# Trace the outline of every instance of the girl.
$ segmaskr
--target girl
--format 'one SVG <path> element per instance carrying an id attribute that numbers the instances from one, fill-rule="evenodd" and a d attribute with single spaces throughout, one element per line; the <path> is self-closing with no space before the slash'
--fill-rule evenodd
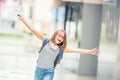
<path id="1" fill-rule="evenodd" d="M 90 50 L 82 49 L 71 49 L 66 47 L 66 32 L 62 29 L 56 31 L 51 38 L 52 39 L 47 38 L 42 34 L 36 31 L 32 26 L 28 24 L 24 18 L 20 15 L 17 16 L 19 16 L 19 20 L 20 20 L 25 24 L 27 28 L 31 30 L 42 42 L 43 40 L 43 45 L 38 58 L 35 72 L 35 76 L 34 79 L 37 80 L 53 80 L 54 74 L 54 70 L 56 65 L 62 57 L 62 54 L 63 52 L 68 53 L 78 53 L 89 54 L 93 54 L 97 55 L 99 52 L 99 50 L 95 49 Z"/>

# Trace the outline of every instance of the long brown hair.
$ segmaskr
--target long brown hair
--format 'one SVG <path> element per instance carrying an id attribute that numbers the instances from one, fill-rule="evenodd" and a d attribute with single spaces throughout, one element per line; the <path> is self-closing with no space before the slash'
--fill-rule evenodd
<path id="1" fill-rule="evenodd" d="M 62 42 L 59 44 L 57 45 L 60 47 L 64 50 L 67 45 L 66 42 L 67 44 L 66 38 L 66 34 L 65 30 L 61 29 L 59 30 L 57 30 L 53 35 L 51 39 L 52 42 L 55 43 L 55 38 L 60 31 L 62 31 L 64 33 L 64 37 L 63 42 Z"/>

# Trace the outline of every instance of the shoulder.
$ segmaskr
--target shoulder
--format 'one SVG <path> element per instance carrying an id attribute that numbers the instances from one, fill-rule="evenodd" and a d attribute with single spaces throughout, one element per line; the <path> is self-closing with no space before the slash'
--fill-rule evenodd
<path id="1" fill-rule="evenodd" d="M 52 40 L 49 38 L 45 38 L 43 41 L 43 42 Z"/>
<path id="2" fill-rule="evenodd" d="M 43 40 L 43 44 L 44 44 L 48 43 L 51 39 L 50 38 L 46 38 Z"/>

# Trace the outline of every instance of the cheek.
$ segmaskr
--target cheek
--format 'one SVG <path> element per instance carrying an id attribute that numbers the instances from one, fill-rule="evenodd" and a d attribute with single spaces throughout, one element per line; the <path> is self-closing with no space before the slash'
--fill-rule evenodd
<path id="1" fill-rule="evenodd" d="M 55 41 L 56 42 L 58 42 L 58 38 L 56 36 Z"/>
<path id="2" fill-rule="evenodd" d="M 57 36 L 55 39 L 55 42 L 58 38 Z"/>

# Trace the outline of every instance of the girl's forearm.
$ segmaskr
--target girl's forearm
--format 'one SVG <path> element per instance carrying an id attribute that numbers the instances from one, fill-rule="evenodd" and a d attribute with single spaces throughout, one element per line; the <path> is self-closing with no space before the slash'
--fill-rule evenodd
<path id="1" fill-rule="evenodd" d="M 91 50 L 81 49 L 67 49 L 69 48 L 65 49 L 65 52 L 70 53 L 78 53 L 87 54 L 91 53 Z"/>
<path id="2" fill-rule="evenodd" d="M 42 34 L 37 31 L 29 24 L 28 23 L 24 18 L 20 16 L 20 20 L 24 23 L 26 27 L 34 33 L 37 37 L 43 41 L 44 39 L 44 38 L 43 34 Z"/>
<path id="3" fill-rule="evenodd" d="M 87 54 L 91 53 L 91 50 L 83 49 L 76 49 L 75 52 L 78 53 L 82 53 Z"/>
<path id="4" fill-rule="evenodd" d="M 31 30 L 33 33 L 34 31 L 33 27 L 29 24 L 27 23 L 25 19 L 20 20 L 25 24 L 25 26 Z"/>

